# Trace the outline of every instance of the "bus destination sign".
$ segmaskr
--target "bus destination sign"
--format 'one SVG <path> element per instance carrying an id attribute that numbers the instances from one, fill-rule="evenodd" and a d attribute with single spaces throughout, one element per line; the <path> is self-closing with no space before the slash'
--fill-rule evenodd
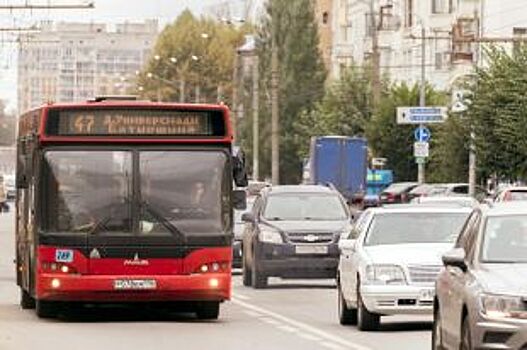
<path id="1" fill-rule="evenodd" d="M 223 122 L 223 116 L 221 111 L 158 110 L 149 109 L 133 110 L 101 109 L 102 110 L 80 109 L 78 110 L 66 110 L 50 111 L 50 116 L 48 120 L 48 134 L 59 136 L 130 136 L 134 137 L 149 136 L 162 136 L 166 137 L 175 136 L 225 136 L 225 129 Z"/>

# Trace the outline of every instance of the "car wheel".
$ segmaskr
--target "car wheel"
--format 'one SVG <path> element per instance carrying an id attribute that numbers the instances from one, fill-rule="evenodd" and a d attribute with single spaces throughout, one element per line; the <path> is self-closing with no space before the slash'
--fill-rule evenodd
<path id="1" fill-rule="evenodd" d="M 432 331 L 432 350 L 444 350 L 443 344 L 442 341 L 441 318 L 440 311 L 438 307 L 434 310 L 433 330 Z"/>
<path id="2" fill-rule="evenodd" d="M 244 256 L 245 256 L 245 252 L 243 255 L 242 253 L 242 275 L 243 285 L 246 286 L 251 286 L 252 284 L 252 275 L 251 270 Z"/>
<path id="3" fill-rule="evenodd" d="M 341 288 L 340 283 L 337 283 L 338 305 L 338 309 L 339 321 L 341 325 L 352 325 L 357 323 L 357 309 L 349 308 L 346 304 Z"/>
<path id="4" fill-rule="evenodd" d="M 36 307 L 36 313 L 39 318 L 52 318 L 56 316 L 58 312 L 58 308 L 56 302 L 40 300 L 36 300 L 35 309 Z"/>
<path id="5" fill-rule="evenodd" d="M 26 291 L 22 288 L 20 288 L 20 295 L 21 293 L 20 300 L 20 305 L 22 309 L 34 309 L 35 307 L 35 299 Z"/>
<path id="6" fill-rule="evenodd" d="M 472 350 L 472 343 L 469 319 L 468 315 L 465 315 L 465 316 L 462 323 L 461 336 L 461 341 L 460 350 Z"/>
<path id="7" fill-rule="evenodd" d="M 360 285 L 358 285 L 357 290 L 357 323 L 359 330 L 364 331 L 373 331 L 378 330 L 380 322 L 380 315 L 373 313 L 369 312 L 363 302 L 362 297 L 360 293 Z"/>
<path id="8" fill-rule="evenodd" d="M 216 301 L 211 301 L 207 302 L 201 302 L 198 306 L 196 312 L 197 318 L 201 320 L 215 320 L 219 318 L 220 303 Z"/>

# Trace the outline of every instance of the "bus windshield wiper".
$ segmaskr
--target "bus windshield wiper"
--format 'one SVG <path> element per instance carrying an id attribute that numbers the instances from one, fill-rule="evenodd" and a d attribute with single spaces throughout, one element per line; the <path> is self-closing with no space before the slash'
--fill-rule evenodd
<path id="1" fill-rule="evenodd" d="M 180 238 L 185 242 L 186 238 L 185 234 L 167 219 L 155 208 L 148 202 L 145 199 L 142 203 L 145 209 L 160 223 L 172 234 Z"/>

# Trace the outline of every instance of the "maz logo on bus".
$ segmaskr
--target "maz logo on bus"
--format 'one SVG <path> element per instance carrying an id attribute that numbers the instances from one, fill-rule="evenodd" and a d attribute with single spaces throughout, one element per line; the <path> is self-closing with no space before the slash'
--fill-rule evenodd
<path id="1" fill-rule="evenodd" d="M 56 250 L 55 255 L 55 261 L 58 262 L 69 263 L 73 262 L 73 259 L 74 255 L 73 250 Z"/>

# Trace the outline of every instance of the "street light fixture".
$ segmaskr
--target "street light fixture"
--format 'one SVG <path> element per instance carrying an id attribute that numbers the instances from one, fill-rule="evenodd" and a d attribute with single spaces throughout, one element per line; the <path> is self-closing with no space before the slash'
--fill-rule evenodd
<path id="1" fill-rule="evenodd" d="M 193 61 L 199 61 L 199 57 L 195 55 L 192 55 L 191 58 Z"/>
<path id="2" fill-rule="evenodd" d="M 201 33 L 201 38 L 206 39 L 207 39 L 211 36 L 207 33 Z"/>
<path id="3" fill-rule="evenodd" d="M 172 62 L 174 64 L 178 62 L 176 61 L 178 61 L 176 57 L 171 57 L 169 58 L 170 62 Z"/>

